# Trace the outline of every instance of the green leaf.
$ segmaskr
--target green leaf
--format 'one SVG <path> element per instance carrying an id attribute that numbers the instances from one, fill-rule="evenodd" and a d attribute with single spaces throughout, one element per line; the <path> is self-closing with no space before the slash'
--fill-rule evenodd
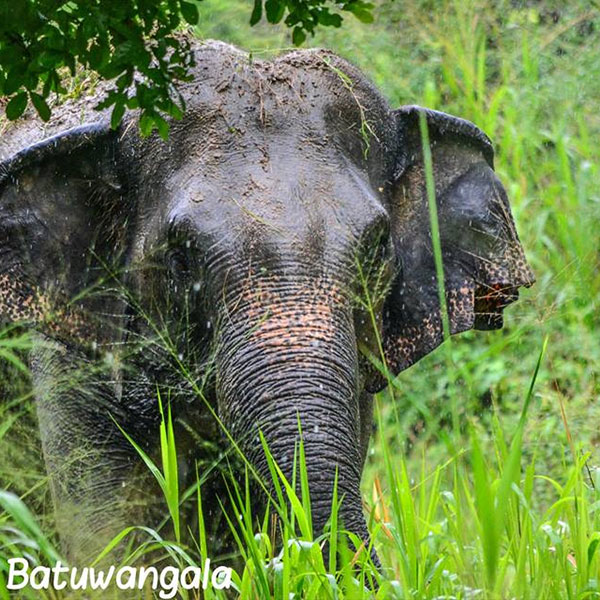
<path id="1" fill-rule="evenodd" d="M 374 19 L 372 12 L 374 4 L 366 2 L 359 1 L 354 2 L 350 3 L 343 8 L 348 11 L 353 13 L 356 18 L 360 21 L 364 23 L 373 23 Z"/>
<path id="2" fill-rule="evenodd" d="M 486 574 L 489 584 L 493 586 L 497 572 L 499 555 L 500 533 L 500 524 L 495 513 L 494 496 L 487 474 L 488 469 L 475 430 L 471 429 L 471 463 L 473 472 L 475 504 L 480 526 Z"/>
<path id="3" fill-rule="evenodd" d="M 150 136 L 154 128 L 154 121 L 153 114 L 146 112 L 144 112 L 140 118 L 140 130 L 144 138 Z"/>
<path id="4" fill-rule="evenodd" d="M 46 122 L 50 119 L 51 111 L 43 96 L 34 92 L 30 92 L 30 96 L 32 103 L 41 119 Z"/>
<path id="5" fill-rule="evenodd" d="M 3 95 L 9 96 L 18 91 L 22 86 L 24 81 L 23 74 L 23 69 L 20 65 L 19 67 L 14 67 L 9 71 L 3 86 Z"/>
<path id="6" fill-rule="evenodd" d="M 338 521 L 339 517 L 338 482 L 338 469 L 336 465 L 332 497 L 331 509 L 329 527 L 329 569 L 335 572 L 336 567 L 338 540 Z"/>
<path id="7" fill-rule="evenodd" d="M 116 84 L 118 90 L 122 91 L 131 85 L 133 81 L 133 76 L 134 72 L 133 69 L 128 69 L 117 79 Z"/>
<path id="8" fill-rule="evenodd" d="M 101 102 L 97 103 L 96 110 L 102 110 L 111 106 L 119 101 L 119 97 L 123 95 L 114 90 L 110 90 Z"/>
<path id="9" fill-rule="evenodd" d="M 9 348 L 3 347 L 5 344 L 0 345 L 0 359 L 1 359 L 10 363 L 24 374 L 27 374 L 29 371 L 26 365 L 21 361 L 17 355 L 13 353 Z"/>
<path id="10" fill-rule="evenodd" d="M 109 56 L 108 50 L 105 44 L 94 43 L 91 46 L 88 53 L 88 61 L 90 68 L 95 70 L 99 70 L 107 60 Z"/>
<path id="11" fill-rule="evenodd" d="M 0 508 L 8 513 L 13 519 L 19 528 L 34 540 L 37 544 L 45 557 L 52 562 L 62 560 L 58 552 L 42 531 L 33 515 L 19 497 L 8 491 L 0 490 Z"/>
<path id="12" fill-rule="evenodd" d="M 262 16 L 262 0 L 254 0 L 254 7 L 251 16 L 250 21 L 250 25 L 253 26 L 261 20 Z"/>
<path id="13" fill-rule="evenodd" d="M 188 24 L 195 25 L 199 22 L 199 16 L 198 7 L 194 3 L 182 1 L 180 6 L 182 15 Z"/>
<path id="14" fill-rule="evenodd" d="M 266 0 L 265 5 L 265 9 L 268 22 L 274 24 L 278 23 L 282 18 L 285 12 L 285 3 L 281 0 Z"/>
<path id="15" fill-rule="evenodd" d="M 37 61 L 40 66 L 46 69 L 51 69 L 61 65 L 60 64 L 63 62 L 63 55 L 61 52 L 50 50 L 46 50 L 48 51 L 41 52 L 37 58 Z"/>
<path id="16" fill-rule="evenodd" d="M 139 102 L 136 96 L 132 96 L 127 99 L 126 103 L 127 107 L 128 108 L 132 110 L 138 108 L 139 108 Z"/>
<path id="17" fill-rule="evenodd" d="M 328 10 L 324 10 L 319 13 L 318 20 L 319 23 L 325 26 L 332 26 L 337 28 L 341 27 L 343 21 L 342 17 L 338 14 L 332 13 Z"/>
<path id="18" fill-rule="evenodd" d="M 121 122 L 125 112 L 125 104 L 122 102 L 117 102 L 114 107 L 111 116 L 111 129 L 116 130 Z"/>
<path id="19" fill-rule="evenodd" d="M 292 38 L 293 44 L 297 46 L 301 45 L 306 39 L 306 34 L 301 27 L 295 27 L 293 31 Z"/>
<path id="20" fill-rule="evenodd" d="M 171 116 L 177 120 L 181 120 L 183 117 L 183 112 L 182 108 L 181 108 L 174 103 L 173 103 L 167 112 Z"/>
<path id="21" fill-rule="evenodd" d="M 9 120 L 15 120 L 19 118 L 24 112 L 27 106 L 27 93 L 23 91 L 15 95 L 8 103 L 6 107 L 6 115 Z"/>
<path id="22" fill-rule="evenodd" d="M 374 22 L 374 16 L 370 11 L 366 10 L 355 10 L 351 12 L 361 22 L 366 24 L 370 24 Z"/>
<path id="23" fill-rule="evenodd" d="M 111 414 L 111 418 L 130 444 L 132 445 L 146 465 L 147 467 L 154 477 L 159 485 L 165 496 L 167 495 L 165 478 L 159 469 L 153 461 L 135 441 L 125 432 Z"/>
<path id="24" fill-rule="evenodd" d="M 600 543 L 600 539 L 596 538 L 595 537 L 590 543 L 588 547 L 588 565 L 590 564 L 593 558 L 599 543 Z"/>
<path id="25" fill-rule="evenodd" d="M 160 136 L 164 141 L 168 140 L 169 132 L 169 125 L 167 121 L 159 115 L 155 114 L 153 118 L 154 119 L 154 123 L 157 129 Z"/>
<path id="26" fill-rule="evenodd" d="M 128 526 L 120 532 L 112 539 L 92 562 L 90 566 L 95 566 L 117 546 L 125 538 L 131 533 L 137 531 L 144 532 L 150 537 L 156 540 L 155 548 L 165 550 L 169 555 L 175 564 L 179 564 L 182 558 L 188 566 L 194 564 L 192 558 L 178 545 L 164 540 L 156 530 L 145 526 Z"/>

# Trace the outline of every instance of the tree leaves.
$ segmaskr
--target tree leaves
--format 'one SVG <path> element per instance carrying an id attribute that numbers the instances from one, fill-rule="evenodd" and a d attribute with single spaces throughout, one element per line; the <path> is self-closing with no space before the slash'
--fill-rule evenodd
<path id="1" fill-rule="evenodd" d="M 251 16 L 250 21 L 250 25 L 253 26 L 261 20 L 262 16 L 262 0 L 254 0 L 254 7 Z"/>
<path id="2" fill-rule="evenodd" d="M 175 33 L 183 17 L 190 25 L 199 22 L 197 0 L 73 0 L 68 3 L 43 0 L 30 0 L 26 2 L 0 2 L 0 95 L 11 97 L 5 109 L 7 117 L 12 120 L 19 118 L 25 110 L 29 99 L 41 118 L 47 121 L 52 114 L 47 100 L 51 93 L 62 94 L 66 92 L 62 83 L 68 73 L 65 67 L 75 76 L 77 66 L 96 73 L 102 79 L 115 81 L 115 85 L 100 102 L 98 107 L 112 108 L 111 125 L 117 127 L 127 109 L 136 106 L 149 115 L 146 124 L 151 123 L 150 132 L 155 128 L 164 135 L 167 116 L 176 118 L 182 115 L 182 103 L 176 91 L 176 82 L 187 78 L 193 59 L 189 41 Z"/>
<path id="3" fill-rule="evenodd" d="M 372 23 L 374 19 L 373 14 L 374 4 L 360 0 L 350 0 L 340 3 L 329 0 L 255 0 L 249 24 L 254 25 L 260 21 L 263 15 L 263 5 L 268 23 L 279 23 L 287 13 L 284 24 L 292 29 L 292 42 L 298 46 L 304 43 L 309 33 L 313 36 L 317 26 L 326 26 L 341 27 L 344 18 L 337 12 L 332 12 L 330 7 L 351 13 L 360 21 L 366 23 Z"/>
<path id="4" fill-rule="evenodd" d="M 50 119 L 51 113 L 50 109 L 43 96 L 34 92 L 30 92 L 30 96 L 32 103 L 41 119 L 44 121 L 48 121 Z"/>
<path id="5" fill-rule="evenodd" d="M 15 95 L 8 103 L 6 107 L 6 115 L 9 120 L 15 120 L 21 116 L 25 110 L 27 105 L 27 93 L 23 91 Z"/>
<path id="6" fill-rule="evenodd" d="M 286 2 L 279 0 L 265 0 L 265 9 L 267 21 L 272 24 L 276 24 L 280 22 L 283 17 L 285 13 L 286 7 Z"/>
<path id="7" fill-rule="evenodd" d="M 300 27 L 295 27 L 293 31 L 292 40 L 294 45 L 298 46 L 302 44 L 305 40 L 306 38 L 306 34 L 302 28 Z"/>
<path id="8" fill-rule="evenodd" d="M 186 22 L 192 25 L 196 25 L 199 20 L 199 13 L 197 5 L 195 3 L 191 2 L 182 1 L 180 6 L 182 15 Z"/>
<path id="9" fill-rule="evenodd" d="M 360 21 L 367 24 L 373 23 L 374 19 L 372 12 L 374 5 L 366 2 L 359 1 L 357 2 L 349 3 L 347 9 Z"/>
<path id="10" fill-rule="evenodd" d="M 117 128 L 121 122 L 124 115 L 126 106 L 123 102 L 115 103 L 113 110 L 111 114 L 111 129 L 117 129 Z"/>

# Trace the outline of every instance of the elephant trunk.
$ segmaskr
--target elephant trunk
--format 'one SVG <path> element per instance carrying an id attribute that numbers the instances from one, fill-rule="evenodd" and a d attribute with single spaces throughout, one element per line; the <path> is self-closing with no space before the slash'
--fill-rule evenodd
<path id="1" fill-rule="evenodd" d="M 319 294 L 311 285 L 266 291 L 258 288 L 239 302 L 236 311 L 227 315 L 217 361 L 219 408 L 224 421 L 246 456 L 266 482 L 270 480 L 269 468 L 257 431 L 262 431 L 273 457 L 290 482 L 300 426 L 302 434 L 310 492 L 314 536 L 321 533 L 329 517 L 336 469 L 338 473 L 338 498 L 343 499 L 339 514 L 344 526 L 368 542 L 368 533 L 362 510 L 360 494 L 361 461 L 359 440 L 360 420 L 357 387 L 357 352 L 349 303 L 336 290 L 319 285 Z"/>

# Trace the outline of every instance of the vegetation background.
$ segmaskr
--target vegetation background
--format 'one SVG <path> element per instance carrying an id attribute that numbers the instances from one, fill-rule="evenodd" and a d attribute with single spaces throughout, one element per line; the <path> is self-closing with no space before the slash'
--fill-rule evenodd
<path id="1" fill-rule="evenodd" d="M 314 598 L 370 597 L 361 582 L 371 576 L 379 581 L 379 598 L 600 598 L 600 411 L 600 105 L 600 9 L 596 2 L 547 0 L 399 0 L 376 3 L 374 24 L 366 25 L 347 16 L 341 29 L 321 28 L 305 45 L 331 48 L 363 69 L 394 105 L 420 104 L 470 119 L 495 141 L 497 172 L 508 191 L 522 242 L 538 282 L 506 311 L 504 330 L 493 332 L 470 332 L 457 337 L 404 373 L 377 400 L 376 429 L 363 480 L 365 503 L 384 570 L 381 576 L 364 566 L 360 577 L 335 560 L 327 570 L 308 546 L 284 557 L 289 563 L 281 572 L 263 538 L 244 537 L 246 567 L 237 584 L 243 597 L 284 597 L 283 592 Z M 0 394 L 9 401 L 0 408 L 0 487 L 17 494 L 34 513 L 41 530 L 32 529 L 32 517 L 0 495 L 0 554 L 29 541 L 31 555 L 45 557 L 43 540 L 56 544 L 52 526 L 52 513 L 39 447 L 31 433 L 34 423 L 27 376 L 19 389 L 0 383 Z M 292 46 L 290 31 L 264 24 L 248 27 L 252 5 L 245 0 L 206 0 L 200 3 L 199 37 L 220 39 L 240 46 L 259 58 L 267 58 Z M 15 373 L 24 370 L 18 359 L 19 339 L 0 338 L 0 355 Z M 545 339 L 545 351 L 531 397 L 528 392 Z M 527 419 L 519 420 L 529 397 Z"/>

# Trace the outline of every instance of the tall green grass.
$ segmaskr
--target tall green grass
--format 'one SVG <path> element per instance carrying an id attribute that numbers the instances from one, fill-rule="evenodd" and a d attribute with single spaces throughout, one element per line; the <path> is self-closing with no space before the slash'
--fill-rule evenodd
<path id="1" fill-rule="evenodd" d="M 516 430 L 509 441 L 498 419 L 494 421 L 493 454 L 486 456 L 477 430 L 470 430 L 470 445 L 438 467 L 431 468 L 423 455 L 418 482 L 411 480 L 406 459 L 393 453 L 382 436 L 380 440 L 388 491 L 375 497 L 369 525 L 384 566 L 380 573 L 372 563 L 369 550 L 337 520 L 341 500 L 334 489 L 330 523 L 324 534 L 318 535 L 312 530 L 309 487 L 302 443 L 298 445 L 292 481 L 287 481 L 262 437 L 276 496 L 260 519 L 253 513 L 249 475 L 230 489 L 231 505 L 224 508 L 242 561 L 232 580 L 236 591 L 243 599 L 262 598 L 592 598 L 599 595 L 600 555 L 596 552 L 599 542 L 600 478 L 596 472 L 583 469 L 588 456 L 575 453 L 573 466 L 566 467 L 558 480 L 537 471 L 535 461 L 525 466 L 522 448 L 527 413 L 534 398 L 535 385 L 547 344 L 541 350 Z M 209 550 L 200 484 L 196 488 L 198 516 L 197 543 L 188 547 L 179 541 L 181 493 L 173 460 L 177 453 L 170 410 L 161 408 L 160 466 L 131 440 L 161 487 L 173 526 L 173 538 L 166 538 L 157 530 L 142 526 L 125 528 L 98 557 L 99 561 L 135 530 L 148 538 L 122 558 L 122 564 L 130 564 L 143 554 L 167 556 L 178 566 L 203 566 Z M 0 493 L 0 504 L 4 512 L 0 522 L 0 545 L 3 557 L 28 556 L 33 563 L 53 564 L 60 556 L 23 502 L 14 493 Z M 536 510 L 533 492 L 536 479 L 551 487 L 554 501 L 544 510 Z M 225 592 L 208 589 L 204 598 L 226 598 Z M 275 541 L 272 528 L 274 514 L 277 518 L 279 538 Z M 329 545 L 328 564 L 324 561 L 324 542 Z M 4 558 L 0 562 L 0 581 L 6 571 Z M 182 589 L 182 598 L 192 597 Z M 53 592 L 40 597 L 55 597 Z M 35 597 L 27 591 L 23 597 Z"/>

